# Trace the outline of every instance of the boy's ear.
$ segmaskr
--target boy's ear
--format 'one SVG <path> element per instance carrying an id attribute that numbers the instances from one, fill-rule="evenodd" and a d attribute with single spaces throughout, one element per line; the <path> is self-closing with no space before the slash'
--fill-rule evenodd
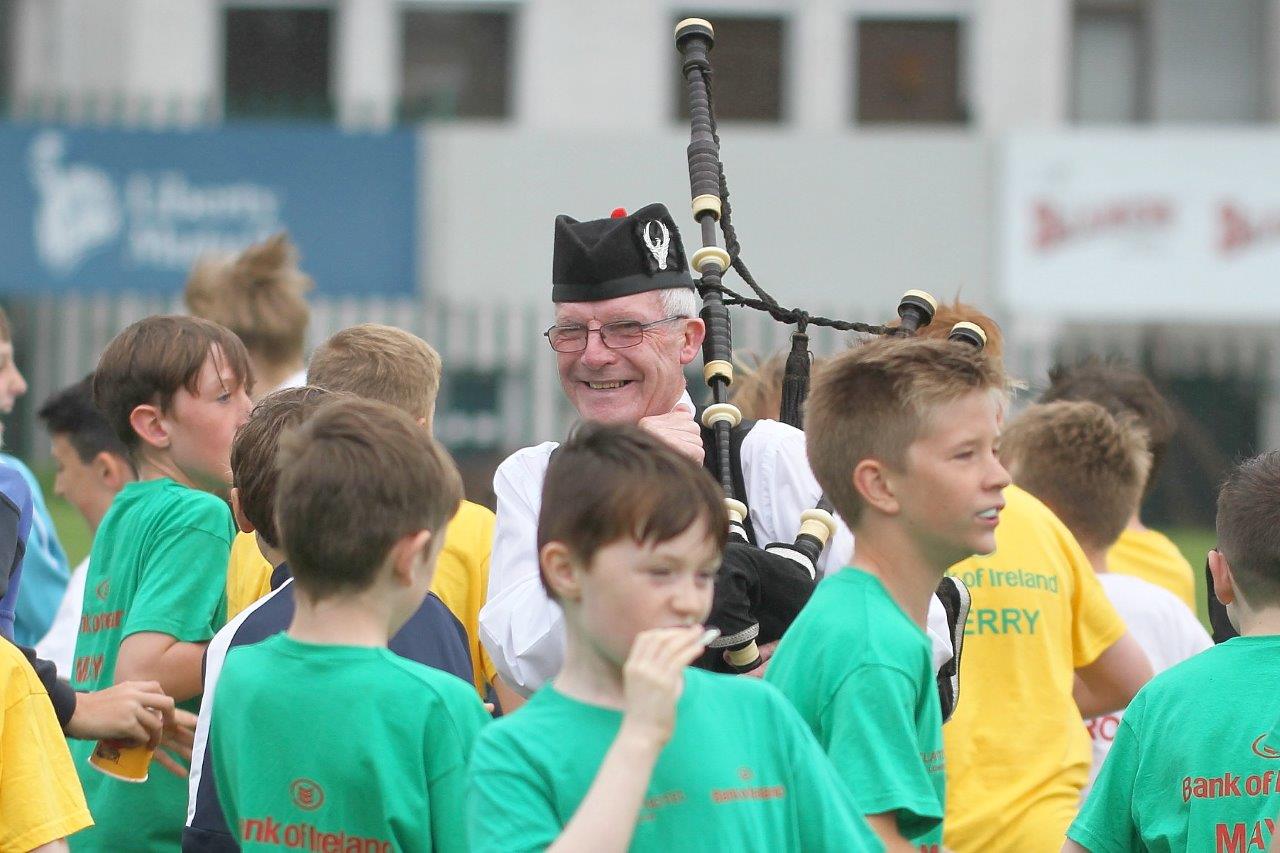
<path id="1" fill-rule="evenodd" d="M 1232 571 L 1224 555 L 1215 548 L 1208 551 L 1208 564 L 1213 583 L 1213 593 L 1224 607 L 1235 603 L 1237 596 Z"/>
<path id="2" fill-rule="evenodd" d="M 160 449 L 167 449 L 170 441 L 160 408 L 152 404 L 142 404 L 135 407 L 130 414 L 129 421 L 132 428 L 142 441 L 151 446 Z"/>
<path id="3" fill-rule="evenodd" d="M 863 458 L 855 467 L 851 475 L 855 491 L 871 507 L 884 514 L 893 515 L 898 513 L 900 505 L 895 492 L 888 467 L 883 463 L 873 458 Z"/>
<path id="4" fill-rule="evenodd" d="M 100 451 L 93 459 L 91 465 L 95 475 L 101 484 L 110 491 L 117 492 L 133 479 L 132 469 L 127 461 L 116 454 L 108 451 Z"/>
<path id="5" fill-rule="evenodd" d="M 434 574 L 434 559 L 435 555 L 431 549 L 432 532 L 424 529 L 402 537 L 392 548 L 392 568 L 393 576 L 399 585 L 408 587 L 416 584 L 424 562 L 429 573 Z"/>
<path id="6" fill-rule="evenodd" d="M 245 515 L 241 506 L 239 489 L 232 487 L 230 494 L 230 503 L 237 526 L 241 532 L 249 534 L 254 533 L 256 528 L 248 519 Z"/>
<path id="7" fill-rule="evenodd" d="M 578 601 L 581 596 L 581 573 L 568 547 L 562 542 L 553 541 L 545 544 L 539 551 L 539 559 L 543 577 L 558 599 L 566 601 Z"/>

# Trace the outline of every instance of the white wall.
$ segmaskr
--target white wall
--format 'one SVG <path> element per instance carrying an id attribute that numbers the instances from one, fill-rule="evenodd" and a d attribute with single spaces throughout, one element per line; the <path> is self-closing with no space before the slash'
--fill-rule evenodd
<path id="1" fill-rule="evenodd" d="M 1067 116 L 1070 51 L 1071 4 L 1069 0 L 977 0 L 975 23 L 973 102 L 975 117 L 983 130 L 992 133 L 1021 129 L 1054 127 L 1063 124 Z"/>
<path id="2" fill-rule="evenodd" d="M 988 196 L 992 165 L 987 145 L 974 134 L 905 132 L 803 134 L 723 126 L 722 151 L 744 257 L 757 279 L 783 303 L 874 311 L 872 319 L 888 319 L 904 289 L 921 287 L 945 298 L 959 291 L 979 302 L 991 298 L 989 235 L 993 233 Z M 459 125 L 424 130 L 424 292 L 449 299 L 548 304 L 553 219 L 560 212 L 582 219 L 606 216 L 616 206 L 634 209 L 656 200 L 668 204 L 689 248 L 697 248 L 697 231 L 691 215 L 685 151 L 689 132 L 675 124 L 651 133 L 600 132 L 590 135 Z"/>

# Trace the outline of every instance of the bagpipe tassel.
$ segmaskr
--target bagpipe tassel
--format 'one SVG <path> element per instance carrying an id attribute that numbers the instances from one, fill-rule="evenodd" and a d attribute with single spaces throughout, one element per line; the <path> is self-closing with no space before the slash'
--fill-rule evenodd
<path id="1" fill-rule="evenodd" d="M 786 360 L 781 395 L 780 421 L 803 430 L 803 405 L 808 395 L 810 382 L 811 354 L 809 350 L 809 337 L 802 327 L 791 335 L 791 349 Z"/>

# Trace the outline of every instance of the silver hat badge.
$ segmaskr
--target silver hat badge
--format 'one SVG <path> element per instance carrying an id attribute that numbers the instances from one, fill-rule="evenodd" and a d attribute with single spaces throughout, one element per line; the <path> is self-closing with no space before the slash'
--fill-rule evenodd
<path id="1" fill-rule="evenodd" d="M 666 270 L 670 243 L 670 233 L 664 223 L 659 220 L 651 220 L 643 227 L 643 238 L 645 244 L 657 263 L 659 270 Z M 656 225 L 659 232 L 655 238 L 652 229 Z"/>

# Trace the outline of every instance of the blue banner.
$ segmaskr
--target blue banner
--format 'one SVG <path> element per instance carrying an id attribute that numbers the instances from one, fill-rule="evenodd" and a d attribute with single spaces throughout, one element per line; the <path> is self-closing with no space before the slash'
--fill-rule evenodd
<path id="1" fill-rule="evenodd" d="M 160 132 L 0 123 L 0 292 L 117 291 L 178 292 L 195 260 L 203 254 L 233 252 L 284 229 L 300 249 L 302 268 L 315 279 L 319 294 L 413 294 L 417 288 L 417 162 L 415 133 L 405 130 L 376 134 L 351 134 L 329 127 L 232 126 L 198 130 Z"/>

